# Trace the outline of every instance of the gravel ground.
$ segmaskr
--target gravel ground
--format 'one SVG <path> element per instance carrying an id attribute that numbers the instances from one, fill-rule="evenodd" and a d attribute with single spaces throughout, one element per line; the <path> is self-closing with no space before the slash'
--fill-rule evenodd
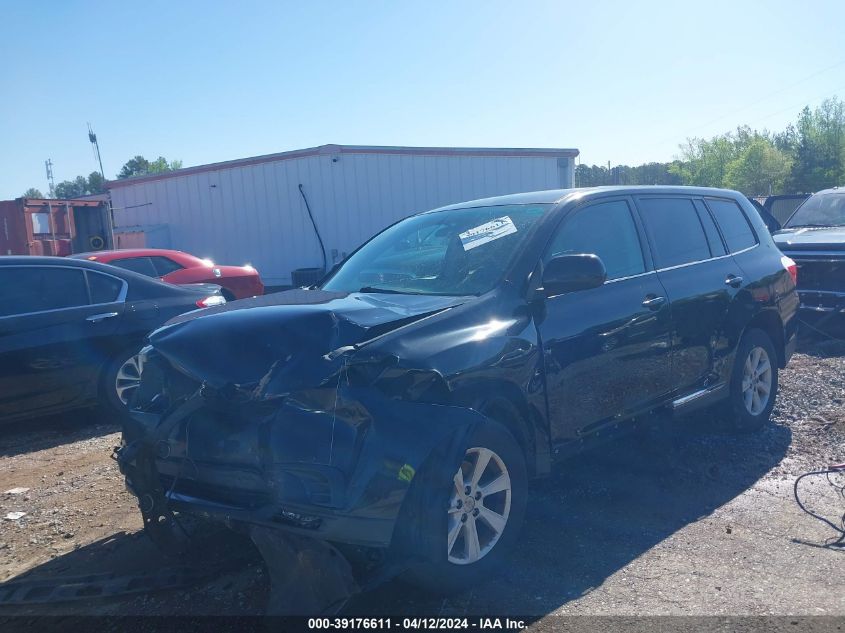
<path id="1" fill-rule="evenodd" d="M 845 343 L 805 342 L 781 377 L 781 390 L 771 423 L 762 432 L 738 437 L 712 431 L 717 422 L 703 415 L 665 434 L 620 441 L 563 465 L 552 477 L 533 486 L 524 533 L 509 565 L 487 583 L 445 598 L 425 595 L 396 579 L 354 599 L 347 607 L 346 614 L 405 613 L 455 615 L 492 614 L 667 615 L 845 615 L 845 551 L 819 547 L 833 532 L 801 512 L 791 498 L 795 476 L 820 465 L 845 461 Z M 84 413 L 9 426 L 0 435 L 0 581 L 149 571 L 172 565 L 145 539 L 133 498 L 126 492 L 110 453 L 120 438 L 115 427 Z M 268 575 L 251 544 L 229 533 L 220 535 L 205 550 L 209 556 L 241 551 L 245 556 L 227 570 L 188 587 L 119 597 L 0 609 L 3 613 L 124 614 L 262 614 L 268 595 Z M 834 519 L 845 511 L 845 503 L 823 480 L 806 485 L 808 502 Z M 3 519 L 10 511 L 27 513 L 19 519 Z M 28 488 L 25 492 L 3 493 L 13 488 Z"/>

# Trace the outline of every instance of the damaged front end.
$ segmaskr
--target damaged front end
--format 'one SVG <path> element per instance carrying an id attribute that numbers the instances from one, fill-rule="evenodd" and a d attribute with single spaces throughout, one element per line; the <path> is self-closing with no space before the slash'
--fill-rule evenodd
<path id="1" fill-rule="evenodd" d="M 371 343 L 389 333 L 449 308 L 447 303 L 397 308 L 367 305 L 361 313 L 331 309 L 338 302 L 353 301 L 348 297 L 323 297 L 323 305 L 290 305 L 223 310 L 175 322 L 153 333 L 142 355 L 143 371 L 141 384 L 116 457 L 128 489 L 137 497 L 147 533 L 164 549 L 180 549 L 186 536 L 176 517 L 182 513 L 202 516 L 244 529 L 277 530 L 322 541 L 387 550 L 394 541 L 396 523 L 417 471 L 431 456 L 460 463 L 462 439 L 484 418 L 474 410 L 448 405 L 447 384 L 437 371 L 405 368 L 397 357 L 379 353 Z M 310 290 L 308 298 L 330 294 Z"/>

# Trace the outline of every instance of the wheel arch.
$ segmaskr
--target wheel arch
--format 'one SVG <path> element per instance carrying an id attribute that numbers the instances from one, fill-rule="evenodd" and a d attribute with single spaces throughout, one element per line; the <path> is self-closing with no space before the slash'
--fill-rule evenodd
<path id="1" fill-rule="evenodd" d="M 768 335 L 774 345 L 777 356 L 778 367 L 782 369 L 786 366 L 786 353 L 784 329 L 784 325 L 777 311 L 773 309 L 765 309 L 754 315 L 746 325 L 742 332 L 742 336 L 752 329 L 757 329 L 761 330 Z"/>
<path id="2" fill-rule="evenodd" d="M 485 381 L 483 385 L 479 384 L 463 387 L 452 396 L 455 403 L 470 407 L 502 425 L 513 435 L 524 454 L 530 477 L 546 475 L 550 470 L 550 456 L 547 437 L 542 431 L 541 418 L 539 412 L 534 411 L 523 394 L 517 386 L 506 381 Z"/>

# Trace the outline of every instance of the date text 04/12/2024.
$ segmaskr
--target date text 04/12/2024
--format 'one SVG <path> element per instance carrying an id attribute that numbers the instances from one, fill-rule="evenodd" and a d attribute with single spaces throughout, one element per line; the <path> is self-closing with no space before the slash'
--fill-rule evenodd
<path id="1" fill-rule="evenodd" d="M 368 630 L 449 630 L 455 629 L 472 630 L 503 630 L 518 631 L 523 629 L 527 624 L 524 620 L 508 618 L 465 618 L 412 617 L 403 619 L 387 618 L 308 618 L 308 629 L 313 630 L 347 629 Z"/>

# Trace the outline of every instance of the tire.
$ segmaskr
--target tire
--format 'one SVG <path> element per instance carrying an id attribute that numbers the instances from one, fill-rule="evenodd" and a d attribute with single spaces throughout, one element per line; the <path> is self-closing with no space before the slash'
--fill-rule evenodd
<path id="1" fill-rule="evenodd" d="M 120 416 L 126 415 L 128 409 L 128 405 L 140 382 L 140 366 L 137 358 L 140 349 L 128 348 L 119 353 L 107 364 L 100 381 L 100 401 L 107 413 Z"/>
<path id="2" fill-rule="evenodd" d="M 743 336 L 738 346 L 731 376 L 729 396 L 724 408 L 728 416 L 729 429 L 735 432 L 750 432 L 762 428 L 768 421 L 775 403 L 778 387 L 778 358 L 772 339 L 761 329 L 750 329 Z"/>
<path id="3" fill-rule="evenodd" d="M 412 551 L 423 559 L 408 570 L 405 580 L 432 593 L 462 591 L 489 577 L 491 572 L 506 559 L 517 539 L 525 514 L 528 486 L 525 457 L 515 438 L 500 424 L 489 420 L 468 436 L 460 469 L 450 475 L 441 459 L 427 465 L 428 471 L 418 475 L 421 486 L 407 500 L 415 506 L 412 511 L 400 513 L 400 521 L 408 521 L 411 525 L 399 526 L 407 534 L 414 534 L 408 541 Z M 486 461 L 486 466 L 477 477 L 478 466 Z M 462 482 L 463 490 L 457 490 Z"/>

